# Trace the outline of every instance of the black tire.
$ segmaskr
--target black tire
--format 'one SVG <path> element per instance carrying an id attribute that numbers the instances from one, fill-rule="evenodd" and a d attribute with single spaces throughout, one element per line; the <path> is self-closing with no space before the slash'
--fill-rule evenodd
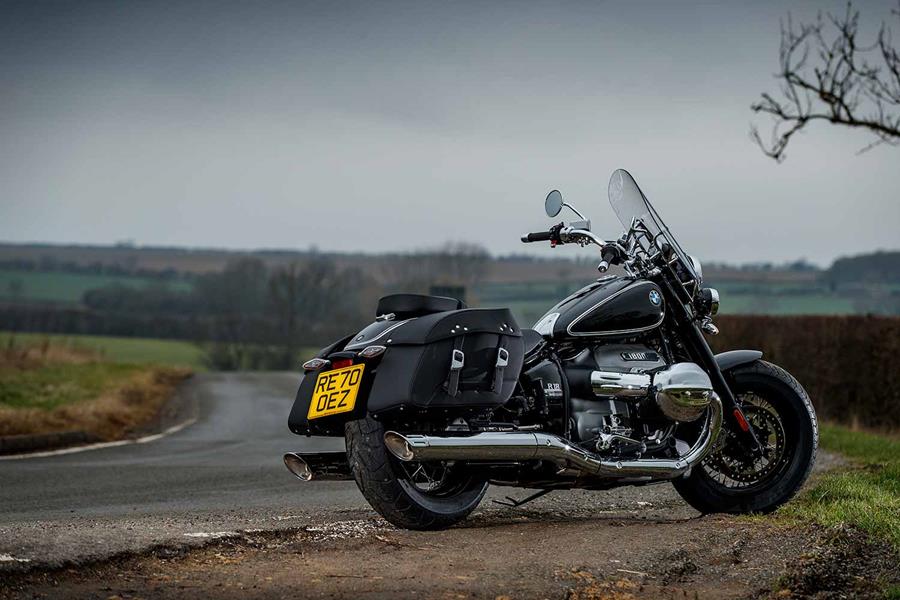
<path id="1" fill-rule="evenodd" d="M 349 463 L 357 485 L 365 498 L 376 511 L 389 522 L 398 527 L 416 530 L 434 530 L 446 528 L 464 519 L 477 507 L 487 490 L 488 483 L 463 474 L 457 478 L 452 488 L 439 493 L 427 493 L 410 484 L 408 473 L 400 463 L 386 448 L 383 440 L 385 429 L 382 424 L 368 416 L 365 418 L 348 422 L 345 426 L 345 438 Z"/>
<path id="2" fill-rule="evenodd" d="M 674 487 L 686 502 L 702 513 L 766 513 L 774 510 L 791 499 L 807 479 L 814 463 L 818 444 L 818 428 L 814 409 L 806 392 L 796 379 L 783 369 L 773 364 L 761 360 L 737 367 L 730 372 L 732 390 L 737 397 L 748 395 L 760 397 L 775 410 L 782 426 L 783 449 L 778 462 L 767 476 L 754 483 L 747 483 L 745 487 L 734 489 L 715 479 L 715 454 L 708 457 L 687 476 L 673 481 Z M 726 428 L 729 421 L 727 414 L 721 435 L 725 444 L 728 434 Z"/>

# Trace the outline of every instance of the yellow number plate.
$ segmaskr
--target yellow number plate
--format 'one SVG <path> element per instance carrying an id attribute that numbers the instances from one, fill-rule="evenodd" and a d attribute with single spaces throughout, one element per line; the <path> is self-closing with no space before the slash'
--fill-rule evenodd
<path id="1" fill-rule="evenodd" d="M 319 373 L 307 415 L 308 420 L 350 411 L 354 408 L 365 364 Z"/>

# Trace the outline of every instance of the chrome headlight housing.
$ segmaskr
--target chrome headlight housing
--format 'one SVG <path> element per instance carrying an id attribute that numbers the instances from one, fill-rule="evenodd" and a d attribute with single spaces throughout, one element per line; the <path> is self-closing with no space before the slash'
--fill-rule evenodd
<path id="1" fill-rule="evenodd" d="M 698 279 L 697 283 L 698 287 L 702 282 L 703 278 L 702 265 L 700 261 L 697 257 L 693 255 L 689 255 L 689 258 L 692 264 L 692 268 Z"/>
<path id="2" fill-rule="evenodd" d="M 699 314 L 711 316 L 716 315 L 719 309 L 719 292 L 714 288 L 701 288 L 696 297 L 694 303 L 695 309 Z"/>

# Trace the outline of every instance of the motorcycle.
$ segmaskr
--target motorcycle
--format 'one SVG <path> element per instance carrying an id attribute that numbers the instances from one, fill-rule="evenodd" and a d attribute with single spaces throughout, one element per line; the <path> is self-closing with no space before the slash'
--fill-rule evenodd
<path id="1" fill-rule="evenodd" d="M 608 189 L 610 204 L 626 231 L 617 241 L 605 241 L 591 231 L 591 222 L 554 190 L 546 197 L 545 210 L 552 219 L 568 208 L 578 219 L 523 236 L 521 241 L 599 247 L 601 274 L 617 264 L 622 275 L 605 275 L 556 304 L 530 329 L 521 329 L 507 309 L 470 309 L 457 299 L 409 294 L 388 295 L 379 301 L 375 321 L 358 332 L 332 343 L 303 365 L 304 373 L 289 418 L 289 428 L 296 434 L 345 437 L 346 452 L 295 452 L 284 455 L 286 467 L 301 480 L 354 479 L 365 498 L 387 521 L 399 527 L 423 530 L 445 528 L 462 520 L 476 508 L 491 484 L 537 490 L 515 506 L 552 491 L 578 488 L 595 490 L 670 482 L 685 501 L 702 513 L 770 512 L 790 499 L 807 479 L 815 459 L 818 437 L 817 418 L 807 393 L 796 379 L 754 350 L 734 350 L 714 355 L 704 337 L 719 332 L 712 320 L 720 305 L 717 290 L 704 286 L 700 261 L 685 252 L 627 171 L 614 171 Z"/>

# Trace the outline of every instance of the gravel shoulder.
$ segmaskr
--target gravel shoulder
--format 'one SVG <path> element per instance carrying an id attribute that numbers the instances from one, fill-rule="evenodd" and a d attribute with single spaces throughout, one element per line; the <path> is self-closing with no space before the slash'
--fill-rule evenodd
<path id="1" fill-rule="evenodd" d="M 81 566 L 12 576 L 0 589 L 0 598 L 157 598 L 206 597 L 229 598 L 389 598 L 404 597 L 449 598 L 717 598 L 778 597 L 778 580 L 788 582 L 792 597 L 879 597 L 884 578 L 893 572 L 897 557 L 855 532 L 784 526 L 762 520 L 720 516 L 686 516 L 663 497 L 657 504 L 600 508 L 585 495 L 560 494 L 560 499 L 526 511 L 487 508 L 461 526 L 442 532 L 415 532 L 396 529 L 370 514 L 346 514 L 344 519 L 311 523 L 291 531 L 226 533 L 202 547 L 190 550 L 168 547 Z M 677 516 L 659 516 L 674 510 Z"/>
<path id="2" fill-rule="evenodd" d="M 875 544 L 859 532 L 787 525 L 761 517 L 700 516 L 678 498 L 671 486 L 664 484 L 602 493 L 580 491 L 558 492 L 515 510 L 487 502 L 464 524 L 441 532 L 413 532 L 394 528 L 365 508 L 297 514 L 274 525 L 227 530 L 210 523 L 195 536 L 139 552 L 125 552 L 106 559 L 8 574 L 0 589 L 0 598 L 103 598 L 258 597 L 389 598 L 417 596 L 431 598 L 713 598 L 786 597 L 781 588 L 791 589 L 791 597 L 878 597 L 895 570 L 896 556 L 889 547 Z M 826 454 L 817 469 L 840 462 L 840 458 Z M 511 490 L 494 489 L 495 500 Z"/>

